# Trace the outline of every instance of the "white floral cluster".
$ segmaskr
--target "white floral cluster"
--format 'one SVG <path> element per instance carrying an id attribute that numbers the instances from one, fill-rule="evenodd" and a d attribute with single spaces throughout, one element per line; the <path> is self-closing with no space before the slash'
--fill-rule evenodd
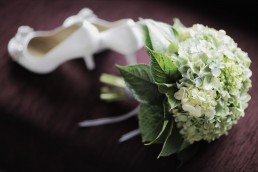
<path id="1" fill-rule="evenodd" d="M 178 90 L 173 96 L 180 102 L 178 107 L 173 109 L 172 112 L 178 127 L 184 139 L 191 143 L 202 140 L 211 141 L 226 133 L 237 121 L 240 117 L 244 115 L 244 111 L 251 96 L 247 92 L 251 86 L 251 82 L 250 77 L 252 73 L 249 68 L 251 62 L 247 54 L 241 50 L 233 40 L 233 39 L 226 35 L 225 31 L 212 29 L 199 24 L 196 24 L 189 28 L 182 26 L 174 28 L 176 38 L 173 43 L 178 46 L 177 52 L 169 54 L 169 48 L 167 53 L 177 65 L 182 77 L 177 83 Z M 174 45 L 168 47 L 175 47 Z"/>

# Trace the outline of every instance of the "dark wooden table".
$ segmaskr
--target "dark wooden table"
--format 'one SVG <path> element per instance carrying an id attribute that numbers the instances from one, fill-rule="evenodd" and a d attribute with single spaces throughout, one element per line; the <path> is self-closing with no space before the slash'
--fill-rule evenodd
<path id="1" fill-rule="evenodd" d="M 233 22 L 238 20 L 237 14 L 224 13 L 212 15 L 208 10 L 203 11 L 199 6 L 191 7 L 181 3 L 171 3 L 164 1 L 117 1 L 91 0 L 77 1 L 59 0 L 55 1 L 47 0 L 36 1 L 24 0 L 17 1 L 1 0 L 0 5 L 0 118 L 0 168 L 7 172 L 16 171 L 34 172 L 91 171 L 154 171 L 175 171 L 178 164 L 177 160 L 173 156 L 156 160 L 160 146 L 144 146 L 139 136 L 120 145 L 117 141 L 122 134 L 137 128 L 137 120 L 133 118 L 121 123 L 91 128 L 78 128 L 78 122 L 83 120 L 109 116 L 115 116 L 128 111 L 135 106 L 135 102 L 106 103 L 99 99 L 99 90 L 101 86 L 99 79 L 100 74 L 104 72 L 118 74 L 117 70 L 113 68 L 113 64 L 125 64 L 124 57 L 114 52 L 106 51 L 94 56 L 97 66 L 96 70 L 88 71 L 85 67 L 82 59 L 69 61 L 61 66 L 51 74 L 39 75 L 29 72 L 11 60 L 7 52 L 7 43 L 20 25 L 28 25 L 38 30 L 49 30 L 61 25 L 68 16 L 75 14 L 83 7 L 88 7 L 94 10 L 99 17 L 106 20 L 113 21 L 123 18 L 132 18 L 136 20 L 140 17 L 145 18 L 151 18 L 170 23 L 173 17 L 178 17 L 187 27 L 195 23 L 201 23 L 218 29 L 222 28 L 236 41 L 243 50 L 248 52 L 252 60 L 253 86 L 250 91 L 252 99 L 246 112 L 246 116 L 232 129 L 227 137 L 223 136 L 218 140 L 210 144 L 206 144 L 192 161 L 178 170 L 181 171 L 258 171 L 258 108 L 257 103 L 258 97 L 255 93 L 258 89 L 258 63 L 258 34 L 248 27 L 250 23 Z M 148 57 L 143 49 L 138 54 L 138 62 L 148 63 Z M 238 13 L 240 18 L 242 13 Z"/>

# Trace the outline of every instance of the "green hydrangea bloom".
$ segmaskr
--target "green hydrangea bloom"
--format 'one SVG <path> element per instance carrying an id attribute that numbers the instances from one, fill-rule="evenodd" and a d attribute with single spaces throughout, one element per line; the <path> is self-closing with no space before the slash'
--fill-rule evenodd
<path id="1" fill-rule="evenodd" d="M 249 68 L 251 62 L 247 54 L 241 50 L 233 40 L 233 39 L 226 35 L 225 31 L 212 29 L 199 24 L 187 28 L 181 25 L 177 28 L 173 28 L 177 34 L 172 43 L 178 45 L 178 51 L 174 53 L 170 53 L 169 46 L 167 48 L 168 50 L 164 53 L 170 57 L 177 65 L 182 77 L 177 83 L 178 91 L 173 95 L 180 103 L 172 112 L 178 127 L 184 139 L 191 143 L 202 140 L 211 141 L 226 133 L 237 121 L 240 117 L 244 115 L 244 111 L 251 96 L 247 92 L 251 86 L 251 79 L 250 81 L 251 72 Z"/>

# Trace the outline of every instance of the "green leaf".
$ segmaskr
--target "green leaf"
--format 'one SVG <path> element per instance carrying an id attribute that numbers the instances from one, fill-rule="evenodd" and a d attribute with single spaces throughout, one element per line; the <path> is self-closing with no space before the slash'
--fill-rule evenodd
<path id="1" fill-rule="evenodd" d="M 170 92 L 171 90 L 175 90 L 176 86 L 176 84 L 171 84 L 161 83 L 157 83 L 156 81 L 156 83 L 158 87 L 158 89 L 160 93 L 165 93 L 163 94 Z"/>
<path id="2" fill-rule="evenodd" d="M 174 96 L 174 95 L 177 90 L 175 89 L 171 89 L 170 91 L 166 93 L 166 97 L 168 98 L 169 107 L 169 111 L 173 110 L 175 108 L 180 104 L 180 100 L 177 100 Z"/>
<path id="3" fill-rule="evenodd" d="M 145 143 L 145 145 L 158 144 L 158 143 L 163 144 L 165 141 L 170 128 L 171 122 L 168 120 L 164 120 L 166 121 L 163 121 L 162 129 L 161 129 L 156 137 L 152 141 Z"/>
<path id="4" fill-rule="evenodd" d="M 171 120 L 172 122 L 169 133 L 164 143 L 161 151 L 158 157 L 158 158 L 162 156 L 168 156 L 175 153 L 179 150 L 181 145 L 183 141 L 183 139 L 179 132 L 179 131 L 175 125 L 175 123 Z"/>
<path id="5" fill-rule="evenodd" d="M 160 83 L 167 83 L 168 81 L 168 77 L 164 71 L 162 70 L 154 56 L 150 53 L 151 58 L 150 63 L 151 68 L 151 72 L 154 78 L 155 82 Z M 151 52 L 150 50 L 149 52 Z"/>
<path id="6" fill-rule="evenodd" d="M 142 27 L 144 33 L 145 43 L 145 44 L 149 49 L 153 50 L 153 45 L 152 47 L 151 39 L 149 33 L 148 27 L 145 25 L 143 26 Z"/>
<path id="7" fill-rule="evenodd" d="M 165 74 L 170 75 L 168 76 L 173 77 L 173 75 L 174 75 L 178 73 L 178 68 L 170 58 L 166 55 L 162 53 L 154 51 L 151 52 L 153 56 L 156 60 L 159 65 Z"/>
<path id="8" fill-rule="evenodd" d="M 178 48 L 179 48 L 177 44 L 176 44 L 171 40 L 167 40 L 171 43 L 170 44 L 168 48 L 168 53 L 171 55 L 177 52 L 178 52 Z"/>
<path id="9" fill-rule="evenodd" d="M 164 98 L 163 103 L 163 108 L 164 116 L 164 120 L 168 120 L 171 121 L 172 119 L 172 117 L 171 119 L 172 115 L 169 111 L 169 105 L 166 98 L 165 100 Z"/>
<path id="10" fill-rule="evenodd" d="M 170 116 L 172 115 L 170 114 L 169 113 L 168 108 L 168 104 L 166 100 L 167 99 L 164 99 L 163 104 L 163 122 L 164 120 L 162 128 L 157 137 L 152 141 L 144 145 L 149 145 L 159 143 L 164 143 L 168 134 L 170 130 L 171 121 L 169 120 L 171 120 Z"/>
<path id="11" fill-rule="evenodd" d="M 172 32 L 170 26 L 165 24 L 159 23 L 159 28 L 157 27 L 157 23 L 151 20 L 142 20 L 142 27 L 145 37 L 145 43 L 147 51 L 151 57 L 151 70 L 155 81 L 161 83 L 170 83 L 177 78 L 179 73 L 177 67 L 174 63 L 169 57 L 164 54 L 159 52 L 166 52 L 168 49 L 170 54 L 178 51 L 178 46 L 171 40 L 167 38 L 174 37 Z M 156 50 L 158 51 L 153 51 Z"/>
<path id="12" fill-rule="evenodd" d="M 191 145 L 188 141 L 184 140 L 180 147 L 181 148 L 177 151 L 180 152 L 186 149 Z"/>
<path id="13" fill-rule="evenodd" d="M 144 143 L 149 142 L 151 142 L 156 139 L 162 129 L 163 121 L 163 110 L 162 106 L 158 105 L 155 105 L 141 104 L 138 119 L 139 117 L 139 127 L 141 132 L 142 140 Z"/>
<path id="14" fill-rule="evenodd" d="M 180 74 L 178 70 L 178 68 L 170 58 L 164 54 L 159 52 L 153 51 L 149 49 L 148 51 L 150 52 L 151 56 L 151 71 L 155 81 L 159 83 L 173 83 L 179 78 Z"/>
<path id="15" fill-rule="evenodd" d="M 142 64 L 136 64 L 138 65 L 123 66 L 125 67 L 117 65 L 116 67 L 120 70 L 120 72 L 124 79 L 127 86 L 131 92 L 132 94 L 139 102 L 144 103 L 159 104 L 163 99 L 162 100 L 163 95 L 159 93 L 157 85 L 154 83 L 153 78 L 150 71 L 150 67 L 148 65 Z"/>

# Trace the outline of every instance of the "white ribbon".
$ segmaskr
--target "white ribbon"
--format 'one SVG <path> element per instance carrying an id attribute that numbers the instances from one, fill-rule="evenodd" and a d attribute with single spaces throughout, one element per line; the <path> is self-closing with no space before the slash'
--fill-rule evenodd
<path id="1" fill-rule="evenodd" d="M 117 117 L 102 118 L 98 119 L 90 120 L 86 120 L 81 122 L 80 121 L 78 125 L 81 127 L 88 127 L 99 126 L 109 124 L 121 122 L 128 119 L 129 118 L 137 115 L 139 111 L 139 106 L 138 106 L 131 111 L 127 113 L 121 115 Z M 140 130 L 138 129 L 136 129 L 121 136 L 121 138 L 119 140 L 120 143 L 128 140 L 140 134 Z"/>
<path id="2" fill-rule="evenodd" d="M 139 106 L 136 107 L 136 108 L 129 112 L 125 114 L 123 114 L 117 117 L 102 118 L 98 119 L 91 120 L 87 120 L 80 122 L 79 121 L 79 126 L 82 127 L 88 127 L 104 125 L 109 124 L 120 122 L 125 120 L 133 116 L 136 116 L 139 110 Z"/>
<path id="3" fill-rule="evenodd" d="M 120 143 L 128 140 L 138 135 L 140 135 L 140 130 L 138 129 L 134 129 L 136 130 L 133 130 L 121 136 L 119 140 Z"/>

